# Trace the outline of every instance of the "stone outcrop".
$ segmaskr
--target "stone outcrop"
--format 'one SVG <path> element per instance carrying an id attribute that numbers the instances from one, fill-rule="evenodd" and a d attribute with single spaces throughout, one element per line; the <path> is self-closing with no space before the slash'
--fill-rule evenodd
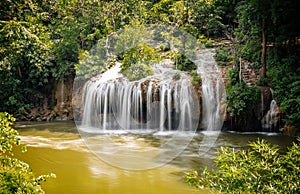
<path id="1" fill-rule="evenodd" d="M 28 113 L 25 112 L 24 114 L 17 115 L 17 119 L 20 121 L 41 121 L 64 120 L 73 120 L 72 101 L 73 78 L 71 77 L 59 81 L 54 84 L 54 88 L 56 88 L 52 91 L 52 95 L 48 95 L 48 97 L 46 93 L 45 95 L 40 97 L 41 98 L 36 101 L 43 103 L 36 103 L 34 108 Z"/>
<path id="2" fill-rule="evenodd" d="M 60 80 L 57 85 L 56 89 L 55 98 L 56 104 L 53 109 L 53 111 L 55 115 L 55 119 L 58 120 L 71 120 L 73 119 L 72 106 L 72 99 L 73 83 L 73 79 L 69 79 Z"/>
<path id="3" fill-rule="evenodd" d="M 273 113 L 270 112 L 270 108 L 272 105 L 273 96 L 272 95 L 272 90 L 270 87 L 262 86 L 258 86 L 261 91 L 261 96 L 259 100 L 253 110 L 247 114 L 246 118 L 230 118 L 229 114 L 227 113 L 224 120 L 225 122 L 223 129 L 226 130 L 249 131 L 259 131 L 274 132 L 278 132 L 282 124 L 281 122 L 282 114 L 280 110 L 279 106 L 274 107 Z M 259 71 L 255 68 L 247 61 L 241 60 L 241 71 L 239 72 L 244 80 L 248 86 L 257 86 L 257 82 L 260 78 Z M 222 76 L 225 84 L 228 84 L 227 72 L 233 67 L 231 66 L 221 67 Z"/>

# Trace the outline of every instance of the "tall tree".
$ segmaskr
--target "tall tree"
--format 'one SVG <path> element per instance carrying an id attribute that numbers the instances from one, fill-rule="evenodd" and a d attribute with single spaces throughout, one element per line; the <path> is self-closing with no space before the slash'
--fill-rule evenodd
<path id="1" fill-rule="evenodd" d="M 49 38 L 49 33 L 47 28 L 43 23 L 44 18 L 47 17 L 44 13 L 40 12 L 39 8 L 34 1 L 28 1 L 20 0 L 18 1 L 1 1 L 0 32 L 0 85 L 2 92 L 0 98 L 0 110 L 9 110 L 12 112 L 18 112 L 20 108 L 28 107 L 28 104 L 32 98 L 33 94 L 37 95 L 37 92 L 33 93 L 31 92 L 35 90 L 42 90 L 42 86 L 48 82 L 50 77 L 50 69 L 52 65 L 51 60 L 51 42 Z"/>

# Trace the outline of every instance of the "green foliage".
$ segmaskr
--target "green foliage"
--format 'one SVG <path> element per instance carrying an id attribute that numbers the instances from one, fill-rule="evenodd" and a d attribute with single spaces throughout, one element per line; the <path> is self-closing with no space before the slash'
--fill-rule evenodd
<path id="1" fill-rule="evenodd" d="M 275 99 L 280 106 L 282 111 L 286 114 L 287 122 L 290 122 L 299 127 L 300 125 L 299 119 L 300 117 L 299 85 L 297 82 L 299 79 L 299 50 L 295 44 L 295 38 L 298 36 L 300 27 L 296 14 L 297 4 L 297 0 L 285 1 L 281 0 L 277 1 L 269 1 L 271 0 L 261 1 L 254 0 L 252 1 L 241 1 L 236 8 L 238 15 L 237 19 L 238 25 L 235 32 L 239 45 L 239 54 L 245 59 L 252 62 L 255 68 L 261 68 L 261 54 L 262 32 L 263 30 L 265 32 L 267 44 L 267 76 L 270 81 L 269 85 L 274 89 Z M 265 85 L 267 81 L 265 80 L 260 80 L 259 84 Z M 265 25 L 262 26 L 263 20 Z"/>
<path id="2" fill-rule="evenodd" d="M 176 65 L 177 69 L 183 71 L 187 71 L 192 77 L 192 83 L 193 85 L 197 85 L 201 84 L 201 78 L 197 72 L 197 67 L 194 62 L 193 62 L 190 60 L 184 55 L 178 52 L 171 51 L 168 56 L 177 63 Z M 180 79 L 180 75 L 181 74 L 177 73 L 173 75 L 173 79 L 178 80 L 176 79 Z"/>
<path id="3" fill-rule="evenodd" d="M 126 70 L 133 65 L 141 63 L 148 64 L 152 64 L 159 61 L 160 57 L 156 52 L 154 48 L 145 44 L 140 44 L 138 46 L 125 51 L 125 52 L 122 57 L 123 59 L 121 68 L 122 72 Z"/>
<path id="4" fill-rule="evenodd" d="M 230 65 L 228 64 L 232 63 L 232 59 L 233 60 L 228 51 L 228 50 L 222 47 L 218 47 L 216 50 L 216 52 L 214 56 L 215 59 L 217 63 L 223 66 Z"/>
<path id="5" fill-rule="evenodd" d="M 252 111 L 256 104 L 259 98 L 260 94 L 260 89 L 257 87 L 253 87 L 247 86 L 245 82 L 243 81 L 239 82 L 239 78 L 238 73 L 236 69 L 233 69 L 229 71 L 229 82 L 226 87 L 226 91 L 227 99 L 226 98 L 227 106 L 227 110 L 231 117 L 235 117 L 244 115 Z"/>
<path id="6" fill-rule="evenodd" d="M 300 69 L 298 66 L 299 57 L 291 57 L 280 60 L 275 58 L 274 60 L 269 59 L 269 63 L 273 64 L 269 68 L 269 72 L 266 74 L 270 77 L 272 81 L 272 86 L 274 89 L 275 98 L 278 104 L 280 104 L 281 111 L 287 115 L 287 121 L 292 123 L 298 127 L 300 126 L 300 80 L 299 82 Z"/>
<path id="7" fill-rule="evenodd" d="M 190 76 L 191 74 L 193 81 L 192 79 L 192 84 L 195 85 L 201 85 L 202 83 L 202 82 L 201 78 L 197 72 L 197 70 L 193 70 L 190 72 Z"/>
<path id="8" fill-rule="evenodd" d="M 39 102 L 38 97 L 45 90 L 45 86 L 51 82 L 51 74 L 53 70 L 53 58 L 52 49 L 53 43 L 50 38 L 50 34 L 49 29 L 46 25 L 49 15 L 40 8 L 36 1 L 27 1 L 22 0 L 18 1 L 1 1 L 1 8 L 0 25 L 0 86 L 1 90 L 0 103 L 0 111 L 9 111 L 17 115 L 22 112 L 26 112 Z"/>
<path id="9" fill-rule="evenodd" d="M 13 155 L 13 149 L 12 151 L 13 146 L 15 146 L 19 145 L 20 138 L 19 140 L 18 136 L 17 138 L 18 132 L 12 128 L 13 123 L 15 120 L 15 118 L 11 115 L 7 113 L 3 112 L 0 112 L 0 138 L 1 136 L 0 143 L 0 154 L 3 155 L 8 152 L 9 155 Z"/>
<path id="10" fill-rule="evenodd" d="M 144 47 L 140 41 L 150 34 L 143 27 L 131 28 L 127 26 L 150 24 L 166 24 L 172 29 L 176 28 L 189 33 L 195 37 L 199 37 L 199 42 L 207 47 L 212 47 L 211 37 L 217 37 L 230 34 L 235 42 L 235 56 L 240 57 L 253 63 L 252 65 L 257 68 L 261 68 L 261 59 L 262 21 L 265 20 L 265 30 L 267 42 L 271 45 L 267 50 L 275 49 L 274 53 L 267 53 L 269 61 L 267 61 L 269 78 L 273 78 L 272 83 L 277 99 L 288 119 L 299 126 L 299 95 L 296 91 L 298 84 L 292 84 L 298 80 L 299 71 L 289 62 L 293 56 L 299 56 L 299 49 L 295 47 L 295 37 L 299 36 L 300 28 L 297 9 L 297 0 L 260 1 L 256 0 L 247 1 L 231 0 L 233 1 L 211 0 L 192 1 L 172 0 L 142 1 L 138 0 L 121 1 L 117 0 L 104 1 L 84 0 L 73 0 L 45 1 L 29 0 L 7 1 L 1 0 L 0 5 L 0 85 L 1 90 L 0 103 L 0 111 L 9 111 L 15 113 L 25 113 L 32 107 L 40 106 L 45 96 L 52 98 L 51 94 L 57 80 L 74 76 L 76 70 L 79 75 L 92 75 L 102 72 L 115 61 L 115 58 L 102 58 L 102 54 L 98 58 L 91 52 L 87 53 L 98 41 L 117 32 L 121 29 L 128 32 L 119 34 L 120 45 L 115 45 L 113 52 L 124 51 L 136 47 L 140 48 L 129 50 L 124 58 L 122 68 L 124 72 L 132 64 L 139 63 L 146 64 L 159 58 L 155 53 L 151 59 L 151 48 Z M 186 57 L 193 41 L 189 41 L 187 37 L 182 37 L 175 40 L 169 40 Z M 177 57 L 178 69 L 188 71 L 195 70 L 195 66 L 180 53 Z M 219 50 L 216 55 L 217 60 L 223 65 L 231 63 L 231 59 L 224 50 Z M 171 49 L 167 42 L 164 46 L 164 50 Z M 161 39 L 163 35 L 159 35 L 156 40 Z M 270 61 L 275 58 L 278 62 Z M 170 34 L 175 33 L 170 29 Z M 78 64 L 84 64 L 80 68 Z M 120 56 L 119 53 L 112 53 Z M 285 85 L 288 89 L 285 92 Z"/>
<path id="11" fill-rule="evenodd" d="M 262 86 L 269 86 L 269 82 L 268 78 L 261 78 L 257 81 L 257 85 Z"/>
<path id="12" fill-rule="evenodd" d="M 189 71 L 196 70 L 197 68 L 197 67 L 194 62 L 193 62 L 190 60 L 184 55 L 178 52 L 177 52 L 175 57 L 176 57 L 177 69 L 183 71 Z"/>
<path id="13" fill-rule="evenodd" d="M 186 173 L 186 178 L 187 182 L 197 188 L 208 188 L 214 192 L 235 193 L 300 193 L 300 183 L 299 179 L 300 173 L 300 149 L 299 142 L 293 144 L 291 148 L 289 148 L 286 154 L 281 155 L 278 146 L 272 145 L 264 140 L 257 140 L 257 141 L 249 143 L 249 149 L 237 151 L 224 146 L 218 151 L 216 161 L 215 159 L 216 169 L 211 171 L 206 168 L 200 172 L 194 171 L 194 170 Z"/>
<path id="14" fill-rule="evenodd" d="M 250 42 L 246 43 L 246 44 L 239 47 L 239 52 L 243 59 L 248 60 L 246 61 L 252 62 L 253 67 L 257 68 L 257 69 L 261 68 L 261 60 L 260 62 L 261 57 L 260 46 L 257 45 L 257 43 Z"/>
<path id="15" fill-rule="evenodd" d="M 143 63 L 137 63 L 132 65 L 122 72 L 129 80 L 130 81 L 132 81 L 139 80 L 148 76 L 150 76 L 154 74 L 154 72 L 152 68 L 148 65 Z"/>
<path id="16" fill-rule="evenodd" d="M 175 80 L 180 80 L 181 76 L 182 75 L 178 72 L 177 72 L 174 74 L 173 75 L 172 79 Z"/>
<path id="17" fill-rule="evenodd" d="M 114 61 L 115 62 L 114 58 L 107 58 L 105 49 L 99 46 L 101 48 L 97 48 L 95 49 L 90 52 L 82 50 L 80 53 L 79 59 L 79 63 L 75 64 L 76 76 L 77 79 L 88 79 L 99 74 L 103 73 L 107 68 L 110 63 L 110 61 Z"/>
<path id="18" fill-rule="evenodd" d="M 53 31 L 52 36 L 54 39 L 54 43 L 52 49 L 55 56 L 55 60 L 56 68 L 52 68 L 52 75 L 56 80 L 63 79 L 63 78 L 74 74 L 74 64 L 78 62 L 78 58 L 80 47 L 78 40 L 80 35 L 80 25 L 76 19 L 73 15 L 69 15 L 59 20 L 56 20 L 53 26 L 51 27 Z"/>
<path id="19" fill-rule="evenodd" d="M 205 47 L 206 48 L 212 48 L 213 47 L 213 43 L 211 39 L 207 38 L 203 35 L 200 35 L 198 41 L 199 39 L 199 43 L 203 44 Z"/>
<path id="20" fill-rule="evenodd" d="M 125 51 L 126 52 L 122 54 L 123 62 L 122 60 L 121 71 L 130 81 L 138 80 L 154 74 L 154 72 L 152 68 L 151 69 L 151 64 L 152 64 L 159 61 L 160 57 L 156 52 L 155 49 L 145 44 L 140 44 L 138 46 Z"/>
<path id="21" fill-rule="evenodd" d="M 22 193 L 26 194 L 29 193 L 44 193 L 40 185 L 42 181 L 46 181 L 46 177 L 47 178 L 56 176 L 54 174 L 42 175 L 36 178 L 28 164 L 16 158 L 13 158 L 13 148 L 20 145 L 20 140 L 18 137 L 18 132 L 12 128 L 13 123 L 16 119 L 11 115 L 4 112 L 0 112 L 0 174 L 0 189 L 1 193 Z M 26 151 L 26 147 L 22 147 L 22 151 Z"/>
<path id="22" fill-rule="evenodd" d="M 154 74 L 154 70 L 150 66 L 160 60 L 160 56 L 156 50 L 150 46 L 142 42 L 142 37 L 139 36 L 146 34 L 142 33 L 146 29 L 137 27 L 135 32 L 131 31 L 132 29 L 125 28 L 125 32 L 118 36 L 119 40 L 118 43 L 123 42 L 123 40 L 128 42 L 122 45 L 130 48 L 128 49 L 124 48 L 120 49 L 116 44 L 117 50 L 121 50 L 125 49 L 125 51 L 119 54 L 120 58 L 122 59 L 121 72 L 131 81 L 138 80 Z M 127 35 L 135 37 L 133 39 L 129 38 L 126 39 Z M 129 35 L 128 32 L 131 32 Z"/>

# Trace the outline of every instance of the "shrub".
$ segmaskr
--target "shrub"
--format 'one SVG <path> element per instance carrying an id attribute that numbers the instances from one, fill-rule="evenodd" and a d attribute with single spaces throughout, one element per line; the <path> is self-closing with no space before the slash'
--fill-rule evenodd
<path id="1" fill-rule="evenodd" d="M 190 60 L 184 55 L 178 52 L 177 54 L 176 52 L 176 59 L 177 65 L 177 69 L 182 71 L 186 71 L 190 72 L 190 71 L 198 69 L 197 68 L 197 67 L 194 62 L 193 62 Z"/>
<path id="2" fill-rule="evenodd" d="M 190 74 L 192 77 L 193 78 L 192 83 L 194 85 L 201 85 L 202 82 L 201 78 L 197 72 L 197 70 L 192 70 L 190 73 Z"/>
<path id="3" fill-rule="evenodd" d="M 261 78 L 257 81 L 257 85 L 262 86 L 269 86 L 269 82 L 268 78 Z"/>
<path id="4" fill-rule="evenodd" d="M 273 60 L 269 65 L 269 70 L 267 73 L 268 77 L 272 79 L 271 85 L 274 90 L 274 94 L 276 102 L 280 105 L 281 111 L 286 114 L 287 122 L 290 122 L 298 128 L 300 128 L 300 84 L 299 77 L 300 73 L 299 62 L 299 56 L 295 57 L 290 57 L 285 59 L 277 60 Z"/>
<path id="5" fill-rule="evenodd" d="M 55 176 L 54 174 L 42 175 L 36 178 L 28 164 L 16 158 L 13 158 L 13 148 L 21 143 L 18 137 L 18 132 L 12 128 L 12 125 L 15 120 L 13 116 L 7 113 L 0 112 L 0 193 L 25 193 L 23 194 L 31 193 L 44 193 L 40 185 L 41 182 L 46 180 L 46 178 Z M 26 151 L 25 147 L 22 147 L 22 152 Z"/>
<path id="6" fill-rule="evenodd" d="M 193 170 L 186 173 L 186 181 L 193 186 L 197 188 L 207 188 L 215 192 L 234 193 L 300 193 L 300 148 L 299 144 L 300 138 L 298 138 L 298 143 L 294 143 L 291 148 L 289 148 L 286 154 L 281 155 L 278 146 L 272 145 L 264 140 L 259 140 L 249 143 L 249 148 L 245 150 L 236 151 L 227 147 L 221 147 L 217 154 L 216 162 L 216 169 L 211 171 L 206 168 L 200 172 Z"/>
<path id="7" fill-rule="evenodd" d="M 141 63 L 136 64 L 132 65 L 124 71 L 122 73 L 131 81 L 139 80 L 148 76 L 150 76 L 154 74 L 154 72 L 152 68 L 149 65 Z"/>
<path id="8" fill-rule="evenodd" d="M 109 59 L 106 57 L 106 53 L 105 49 L 101 48 L 97 48 L 95 49 L 90 51 L 90 52 L 83 50 L 80 52 L 79 57 L 79 63 L 75 64 L 76 76 L 77 79 L 88 79 L 99 74 L 104 72 L 107 68 L 107 62 L 109 62 L 109 60 L 113 60 L 114 59 Z"/>
<path id="9" fill-rule="evenodd" d="M 232 58 L 229 53 L 228 50 L 222 47 L 218 47 L 216 50 L 216 52 L 214 56 L 215 59 L 217 63 L 223 66 L 225 66 L 229 64 L 230 62 L 231 60 L 232 62 Z"/>
<path id="10" fill-rule="evenodd" d="M 177 73 L 173 74 L 173 78 L 172 76 L 173 80 L 179 80 L 181 78 L 181 74 L 179 72 L 175 72 Z"/>
<path id="11" fill-rule="evenodd" d="M 243 81 L 239 82 L 238 73 L 236 69 L 233 69 L 229 71 L 229 82 L 226 87 L 226 91 L 227 99 L 226 98 L 227 106 L 227 110 L 231 117 L 241 116 L 242 114 L 246 114 L 250 112 L 255 106 L 257 101 L 258 101 L 260 94 L 260 90 L 257 86 L 252 87 L 245 85 L 247 84 Z"/>
<path id="12" fill-rule="evenodd" d="M 207 48 L 212 48 L 213 47 L 213 43 L 211 39 L 206 38 L 204 35 L 200 35 L 198 40 L 199 42 L 200 43 L 204 45 L 206 49 Z"/>
<path id="13" fill-rule="evenodd" d="M 145 44 L 142 44 L 138 46 L 130 49 L 126 51 L 127 52 L 120 54 L 122 55 L 121 58 L 123 59 L 121 67 L 121 71 L 123 72 L 132 66 L 132 65 L 144 63 L 142 64 L 150 64 L 159 61 L 160 57 L 159 56 L 156 52 L 154 48 Z"/>

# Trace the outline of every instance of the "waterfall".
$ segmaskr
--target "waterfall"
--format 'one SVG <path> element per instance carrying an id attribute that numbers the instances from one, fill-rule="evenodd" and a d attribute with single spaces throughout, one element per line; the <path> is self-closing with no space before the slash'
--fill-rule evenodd
<path id="1" fill-rule="evenodd" d="M 139 81 L 131 82 L 122 76 L 112 77 L 110 73 L 116 70 L 110 69 L 106 74 L 110 75 L 111 79 L 107 79 L 105 74 L 100 77 L 91 79 L 85 85 L 83 102 L 84 106 L 83 115 L 81 126 L 95 128 L 95 130 L 116 130 L 121 129 L 125 130 L 142 129 L 154 129 L 160 131 L 183 130 L 188 130 L 193 129 L 193 119 L 195 119 L 195 112 L 198 107 L 194 98 L 193 88 L 188 79 L 186 78 L 176 81 L 170 78 L 157 77 L 147 78 Z"/>
<path id="2" fill-rule="evenodd" d="M 273 131 L 278 127 L 277 124 L 279 123 L 277 123 L 279 119 L 277 113 L 278 115 L 278 106 L 275 100 L 273 98 L 270 104 L 270 107 L 268 111 L 264 117 L 262 118 L 261 123 L 262 127 L 264 131 Z"/>
<path id="3" fill-rule="evenodd" d="M 61 82 L 61 92 L 60 90 L 61 94 L 61 108 L 65 107 L 64 106 L 64 93 L 65 95 L 64 86 L 64 79 L 62 79 Z"/>
<path id="4" fill-rule="evenodd" d="M 159 131 L 166 131 L 179 130 L 183 131 L 196 129 L 198 125 L 200 108 L 197 99 L 197 94 L 195 93 L 191 84 L 190 77 L 181 72 L 181 76 L 179 80 L 172 79 L 174 74 L 181 71 L 175 70 L 169 70 L 167 66 L 159 67 L 160 72 L 152 77 L 148 77 L 138 81 L 131 81 L 119 74 L 120 68 L 119 63 L 104 73 L 87 81 L 84 87 L 83 105 L 84 105 L 81 123 L 81 127 L 91 127 L 95 132 L 101 130 L 120 130 L 118 129 L 128 130 L 153 129 Z M 218 130 L 222 127 L 223 121 L 223 117 L 221 108 L 224 88 L 222 78 L 213 57 L 213 52 L 210 50 L 204 50 L 198 54 L 195 62 L 197 66 L 197 71 L 202 79 L 202 119 L 201 128 L 210 131 Z"/>
<path id="5" fill-rule="evenodd" d="M 206 49 L 198 54 L 196 63 L 198 68 L 197 69 L 198 74 L 201 76 L 202 80 L 202 128 L 208 131 L 218 130 L 222 128 L 223 122 L 223 117 L 221 108 L 224 91 L 224 87 L 222 78 L 221 74 L 213 57 L 213 51 L 210 49 Z"/>

